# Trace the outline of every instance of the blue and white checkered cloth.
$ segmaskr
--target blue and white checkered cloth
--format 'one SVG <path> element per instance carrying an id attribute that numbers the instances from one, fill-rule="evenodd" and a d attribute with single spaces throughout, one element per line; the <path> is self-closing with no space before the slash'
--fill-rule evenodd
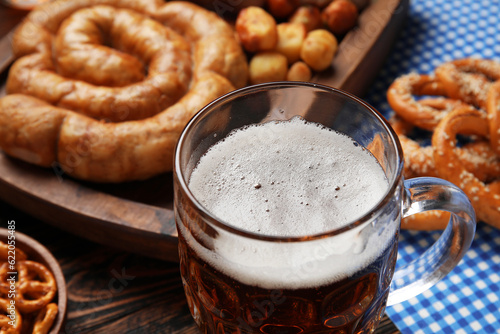
<path id="1" fill-rule="evenodd" d="M 397 76 L 413 72 L 429 74 L 443 62 L 466 57 L 477 57 L 493 59 L 500 61 L 500 0 L 411 0 L 409 13 L 405 26 L 372 88 L 364 98 L 384 114 L 388 116 L 391 111 L 386 99 L 386 93 L 389 86 Z M 458 266 L 445 278 L 429 290 L 410 300 L 387 308 L 386 312 L 402 333 L 422 334 L 433 333 L 500 333 L 500 231 L 480 222 L 472 246 Z M 439 232 L 425 232 L 403 231 L 401 238 L 398 265 L 410 262 L 438 238 Z"/>

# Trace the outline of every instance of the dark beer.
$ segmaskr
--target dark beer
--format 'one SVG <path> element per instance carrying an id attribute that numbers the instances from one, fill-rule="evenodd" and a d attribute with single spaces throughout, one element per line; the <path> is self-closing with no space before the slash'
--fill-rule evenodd
<path id="1" fill-rule="evenodd" d="M 397 243 L 394 239 L 388 248 L 373 262 L 351 276 L 330 284 L 310 288 L 288 289 L 266 289 L 241 283 L 219 271 L 199 257 L 187 244 L 183 236 L 179 234 L 181 269 L 181 273 L 190 310 L 202 333 L 211 333 L 230 334 L 237 333 L 248 334 L 252 333 L 279 334 L 318 333 L 371 333 L 376 327 L 384 312 L 387 297 L 397 255 Z"/>
<path id="2" fill-rule="evenodd" d="M 399 211 L 390 209 L 373 216 L 372 221 L 332 235 L 316 236 L 340 228 L 355 221 L 373 209 L 386 194 L 389 185 L 384 172 L 374 157 L 350 138 L 314 124 L 296 120 L 285 122 L 275 122 L 239 130 L 211 148 L 201 159 L 191 176 L 189 186 L 192 193 L 210 214 L 204 214 L 178 186 L 175 205 L 178 230 L 181 273 L 190 309 L 202 332 L 227 334 L 240 333 L 292 334 L 305 333 L 371 333 L 384 311 L 396 259 Z"/>

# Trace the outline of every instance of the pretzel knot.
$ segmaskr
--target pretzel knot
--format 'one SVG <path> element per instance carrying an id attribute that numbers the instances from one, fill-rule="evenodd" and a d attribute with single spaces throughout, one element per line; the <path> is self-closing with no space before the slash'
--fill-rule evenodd
<path id="1" fill-rule="evenodd" d="M 422 146 L 416 141 L 407 136 L 413 128 L 413 125 L 394 115 L 389 121 L 391 125 L 397 133 L 404 152 L 404 174 L 405 178 L 424 176 L 440 177 L 434 157 L 435 149 L 432 145 Z M 500 175 L 500 160 L 491 147 L 489 142 L 485 140 L 479 140 L 468 143 L 461 147 L 455 147 L 454 152 L 464 168 L 482 182 L 487 182 L 496 178 Z M 423 230 L 442 230 L 447 226 L 450 216 L 448 212 L 433 210 L 419 213 L 405 217 L 402 221 L 402 227 L 406 229 Z"/>
<path id="2" fill-rule="evenodd" d="M 56 282 L 51 272 L 43 265 L 37 262 L 26 260 L 16 262 L 17 278 L 15 285 L 15 301 L 16 309 L 23 313 L 30 313 L 39 310 L 51 302 L 55 295 L 57 290 Z M 0 278 L 2 285 L 2 295 L 4 292 L 5 284 L 9 284 L 6 280 L 8 268 L 5 264 L 0 269 L 1 273 Z"/>
<path id="3" fill-rule="evenodd" d="M 432 144 L 434 148 L 434 158 L 437 170 L 440 176 L 459 186 L 467 195 L 470 199 L 475 209 L 479 219 L 492 225 L 498 228 L 500 227 L 500 195 L 498 195 L 499 185 L 498 181 L 489 184 L 485 184 L 469 171 L 464 166 L 456 153 L 457 139 L 457 134 L 473 134 L 484 137 L 488 137 L 489 129 L 488 121 L 484 113 L 474 109 L 468 108 L 458 108 L 446 116 L 436 128 L 432 137 Z"/>
<path id="4" fill-rule="evenodd" d="M 413 125 L 394 115 L 389 121 L 398 136 L 404 152 L 404 174 L 405 178 L 410 178 L 420 176 L 440 177 L 436 168 L 436 164 L 434 158 L 434 153 L 435 149 L 432 145 L 422 146 L 415 140 L 411 139 L 408 135 L 413 129 Z M 483 182 L 487 182 L 496 178 L 500 175 L 500 158 L 492 148 L 489 142 L 485 140 L 477 140 L 455 148 L 455 152 L 465 169 L 470 172 L 476 177 Z M 471 107 L 463 106 L 466 109 Z"/>
<path id="5" fill-rule="evenodd" d="M 48 333 L 57 316 L 58 308 L 57 304 L 53 303 L 49 303 L 40 310 L 35 319 L 33 330 L 33 334 L 44 334 Z"/>
<path id="6" fill-rule="evenodd" d="M 443 88 L 448 96 L 455 99 L 459 99 L 482 109 L 486 109 L 487 99 L 487 92 L 491 85 L 495 81 L 500 80 L 500 63 L 493 60 L 473 58 L 465 58 L 456 60 L 442 64 L 435 69 L 435 76 L 442 82 Z"/>
<path id="7" fill-rule="evenodd" d="M 411 73 L 400 77 L 394 80 L 387 92 L 387 98 L 389 103 L 399 117 L 421 128 L 428 130 L 432 130 L 446 114 L 458 106 L 465 105 L 462 101 L 443 97 L 445 91 L 441 82 L 437 80 L 434 76 Z M 422 96 L 425 95 L 432 95 L 437 97 L 420 100 L 416 100 L 414 96 Z"/>
<path id="8" fill-rule="evenodd" d="M 500 157 L 500 79 L 493 84 L 489 88 L 487 96 L 487 101 L 486 110 L 488 115 L 489 125 L 490 142 L 492 147 Z"/>
<path id="9" fill-rule="evenodd" d="M 189 119 L 201 108 L 219 96 L 246 84 L 248 71 L 246 58 L 230 26 L 214 13 L 187 2 L 152 0 L 137 1 L 125 0 L 62 0 L 42 5 L 30 13 L 13 36 L 13 50 L 17 59 L 10 69 L 6 87 L 8 95 L 0 101 L 0 146 L 10 155 L 35 164 L 48 167 L 57 163 L 65 173 L 81 179 L 99 182 L 117 182 L 145 179 L 172 169 L 173 153 L 178 136 Z"/>

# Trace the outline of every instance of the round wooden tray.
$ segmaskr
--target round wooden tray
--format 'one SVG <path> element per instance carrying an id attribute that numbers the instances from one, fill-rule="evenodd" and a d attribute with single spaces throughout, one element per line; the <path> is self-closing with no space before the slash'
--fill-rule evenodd
<path id="1" fill-rule="evenodd" d="M 67 295 L 65 279 L 62 271 L 57 261 L 50 252 L 44 246 L 34 239 L 22 233 L 15 231 L 15 247 L 25 252 L 29 260 L 35 261 L 41 263 L 47 267 L 53 274 L 57 284 L 57 293 L 55 297 L 58 305 L 58 313 L 50 331 L 49 334 L 56 334 L 60 332 L 66 316 L 67 304 Z M 0 241 L 7 243 L 9 232 L 9 230 L 4 228 L 0 228 Z"/>
<path id="2" fill-rule="evenodd" d="M 173 195 L 172 182 L 172 175 L 168 173 L 143 182 L 135 182 L 112 185 L 98 185 L 77 181 L 60 174 L 57 169 L 45 169 L 10 158 L 0 152 L 0 197 L 5 201 L 54 226 L 97 242 L 164 260 L 177 261 L 177 236 L 172 208 Z M 409 6 L 409 0 L 377 0 L 364 9 L 359 18 L 359 25 L 342 39 L 331 69 L 314 78 L 313 81 L 342 89 L 361 96 L 367 91 L 383 64 L 404 22 Z"/>

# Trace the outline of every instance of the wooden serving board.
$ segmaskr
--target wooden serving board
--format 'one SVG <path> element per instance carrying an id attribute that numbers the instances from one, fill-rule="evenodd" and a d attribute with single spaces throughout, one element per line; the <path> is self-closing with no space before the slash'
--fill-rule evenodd
<path id="1" fill-rule="evenodd" d="M 78 235 L 96 242 L 164 260 L 177 261 L 177 235 L 172 207 L 173 202 L 172 174 L 168 173 L 146 181 L 109 185 L 95 184 L 74 180 L 60 173 L 58 169 L 45 169 L 22 162 L 0 153 L 0 199 L 56 227 Z M 340 44 L 338 53 L 334 60 L 332 68 L 315 77 L 313 81 L 346 90 L 361 97 L 368 90 L 392 47 L 404 22 L 409 6 L 409 0 L 378 0 L 372 2 L 359 16 L 359 26 L 345 36 Z M 1 81 L 5 83 L 5 72 Z"/>

